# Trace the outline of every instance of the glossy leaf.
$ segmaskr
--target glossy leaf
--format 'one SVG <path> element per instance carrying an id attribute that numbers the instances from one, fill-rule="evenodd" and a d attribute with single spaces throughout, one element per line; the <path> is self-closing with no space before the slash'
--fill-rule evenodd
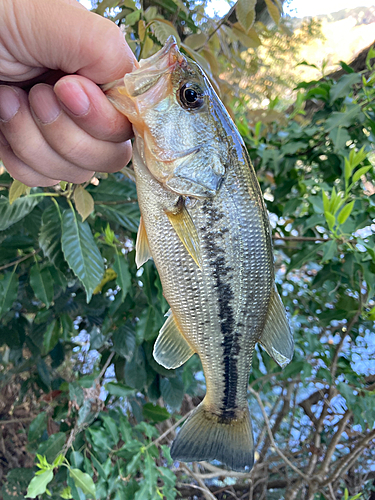
<path id="1" fill-rule="evenodd" d="M 27 492 L 26 498 L 34 498 L 45 493 L 48 485 L 53 479 L 53 470 L 48 470 L 39 475 L 35 476 L 30 483 L 28 487 Z"/>
<path id="2" fill-rule="evenodd" d="M 51 274 L 47 268 L 40 269 L 38 264 L 35 264 L 30 271 L 30 284 L 34 292 L 36 297 L 43 302 L 46 306 L 48 308 L 53 299 L 54 294 L 53 285 L 53 280 Z"/>
<path id="3" fill-rule="evenodd" d="M 69 469 L 69 473 L 73 480 L 76 487 L 80 488 L 89 498 L 96 499 L 96 492 L 95 485 L 91 477 L 87 474 L 76 468 L 71 468 L 73 469 Z"/>
<path id="4" fill-rule="evenodd" d="M 91 301 L 92 293 L 101 280 L 104 272 L 103 260 L 93 237 L 90 227 L 87 222 L 83 222 L 78 219 L 76 212 L 70 209 L 66 209 L 62 215 L 62 249 L 66 260 L 73 271 L 83 284 L 87 295 L 87 302 Z"/>
<path id="5" fill-rule="evenodd" d="M 13 272 L 8 272 L 2 277 L 0 273 L 0 317 L 9 311 L 17 297 L 18 285 L 18 279 L 14 269 Z"/>
<path id="6" fill-rule="evenodd" d="M 22 219 L 30 213 L 41 200 L 41 198 L 37 197 L 31 197 L 26 196 L 18 199 L 15 199 L 11 206 L 7 197 L 0 196 L 0 231 L 3 231 Z"/>
<path id="7" fill-rule="evenodd" d="M 129 267 L 127 259 L 121 254 L 116 253 L 114 262 L 113 267 L 117 275 L 117 279 L 116 280 L 118 285 L 121 289 L 121 293 L 122 301 L 124 300 L 130 288 L 131 284 L 131 275 L 129 271 Z"/>

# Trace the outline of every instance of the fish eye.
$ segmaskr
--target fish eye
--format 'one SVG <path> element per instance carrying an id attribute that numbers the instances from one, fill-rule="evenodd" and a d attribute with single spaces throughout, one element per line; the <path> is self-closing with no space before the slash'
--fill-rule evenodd
<path id="1" fill-rule="evenodd" d="M 187 83 L 180 88 L 179 95 L 179 100 L 182 106 L 186 109 L 196 109 L 202 107 L 204 103 L 203 92 L 197 84 Z"/>

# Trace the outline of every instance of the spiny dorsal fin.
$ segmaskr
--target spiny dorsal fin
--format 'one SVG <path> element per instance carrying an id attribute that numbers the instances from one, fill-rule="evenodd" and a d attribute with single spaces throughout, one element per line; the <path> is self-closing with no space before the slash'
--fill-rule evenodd
<path id="1" fill-rule="evenodd" d="M 173 369 L 178 367 L 185 363 L 195 352 L 182 335 L 174 319 L 173 314 L 169 311 L 169 315 L 166 321 L 162 327 L 154 346 L 153 354 L 156 361 L 161 365 L 168 369 Z"/>
<path id="2" fill-rule="evenodd" d="M 275 285 L 275 287 L 272 293 L 268 312 L 263 332 L 259 342 L 273 359 L 282 367 L 289 363 L 293 357 L 294 343 L 292 334 L 286 314 L 285 309 L 278 292 Z"/>
<path id="3" fill-rule="evenodd" d="M 184 246 L 197 265 L 201 268 L 202 261 L 201 256 L 198 233 L 189 213 L 183 204 L 181 209 L 176 215 L 170 212 L 166 212 L 170 222 Z"/>
<path id="4" fill-rule="evenodd" d="M 146 262 L 151 258 L 151 255 L 149 247 L 148 239 L 142 216 L 141 216 L 137 234 L 136 247 L 135 246 L 136 251 L 136 255 L 135 259 L 136 265 L 138 269 Z"/>

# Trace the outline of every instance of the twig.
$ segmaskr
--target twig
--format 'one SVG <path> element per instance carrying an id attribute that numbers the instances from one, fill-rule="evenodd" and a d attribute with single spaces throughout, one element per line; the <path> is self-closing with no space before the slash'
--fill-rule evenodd
<path id="1" fill-rule="evenodd" d="M 353 413 L 348 409 L 340 421 L 336 432 L 332 438 L 330 443 L 327 449 L 326 453 L 321 469 L 324 475 L 328 473 L 330 462 L 336 447 L 341 437 L 341 436 L 344 431 L 348 421 Z"/>
<path id="2" fill-rule="evenodd" d="M 113 351 L 108 358 L 106 362 L 101 371 L 96 379 L 99 380 L 103 377 L 113 358 L 115 354 L 115 352 Z"/>
<path id="3" fill-rule="evenodd" d="M 256 398 L 261 409 L 267 430 L 271 443 L 274 448 L 276 452 L 289 467 L 293 470 L 307 482 L 309 482 L 309 478 L 290 462 L 280 449 L 278 448 L 276 444 L 271 430 L 270 423 L 263 404 L 259 395 L 251 388 L 249 388 L 250 393 Z"/>
<path id="4" fill-rule="evenodd" d="M 7 264 L 0 267 L 0 271 L 1 271 L 8 268 L 18 264 L 37 254 L 41 251 L 40 247 L 39 249 L 35 250 L 29 254 L 26 255 L 12 262 Z"/>
<path id="5" fill-rule="evenodd" d="M 7 420 L 0 420 L 0 425 L 12 424 L 17 423 L 27 422 L 32 420 L 35 418 L 33 417 L 25 417 L 23 418 Z"/>
<path id="6" fill-rule="evenodd" d="M 137 200 L 130 199 L 132 200 L 127 200 L 109 201 L 104 201 L 98 200 L 100 201 L 94 201 L 94 204 L 97 205 L 115 205 L 132 204 L 136 204 L 137 202 Z"/>
<path id="7" fill-rule="evenodd" d="M 211 492 L 202 479 L 196 474 L 186 465 L 183 463 L 181 463 L 182 468 L 192 477 L 197 481 L 200 486 L 200 487 L 195 486 L 197 485 L 189 485 L 191 486 L 199 489 L 203 491 L 206 500 L 217 500 L 217 499 Z"/>
<path id="8" fill-rule="evenodd" d="M 147 445 L 146 449 L 150 448 L 152 445 L 156 445 L 157 443 L 163 439 L 172 431 L 177 427 L 190 416 L 190 414 L 196 409 L 194 408 L 191 410 L 174 424 L 169 428 L 162 434 L 148 445 Z"/>
<path id="9" fill-rule="evenodd" d="M 273 240 L 289 241 L 304 242 L 302 241 L 320 242 L 324 242 L 332 240 L 334 238 L 329 238 L 309 237 L 302 237 L 297 236 L 297 237 L 292 236 L 288 237 L 282 237 L 277 235 L 273 235 Z"/>

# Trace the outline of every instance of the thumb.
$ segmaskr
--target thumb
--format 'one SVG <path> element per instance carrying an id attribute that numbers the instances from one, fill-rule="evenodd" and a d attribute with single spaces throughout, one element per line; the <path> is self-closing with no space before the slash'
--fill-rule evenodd
<path id="1" fill-rule="evenodd" d="M 98 84 L 106 83 L 122 77 L 133 69 L 137 63 L 131 50 L 127 44 L 121 31 L 113 22 L 85 9 L 74 0 L 5 0 L 6 4 L 10 5 L 11 12 L 9 21 L 22 36 L 13 36 L 17 51 L 23 56 L 21 62 L 28 65 L 63 71 L 68 74 L 77 73 L 90 79 Z"/>

